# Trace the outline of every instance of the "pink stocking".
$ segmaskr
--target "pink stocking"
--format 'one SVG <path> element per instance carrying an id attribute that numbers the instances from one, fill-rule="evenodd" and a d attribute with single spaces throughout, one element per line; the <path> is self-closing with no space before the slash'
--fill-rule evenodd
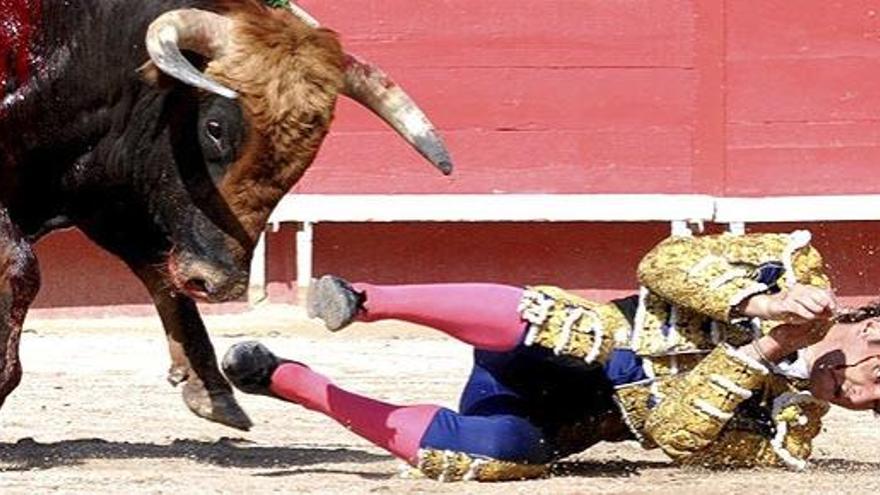
<path id="1" fill-rule="evenodd" d="M 478 349 L 492 351 L 505 351 L 514 349 L 521 341 L 526 327 L 517 310 L 523 292 L 522 288 L 495 284 L 443 284 L 386 286 L 365 284 L 354 284 L 355 290 L 366 293 L 365 312 L 358 319 L 362 321 L 373 321 L 385 319 L 397 319 L 428 326 L 441 331 Z"/>
<path id="2" fill-rule="evenodd" d="M 440 407 L 432 405 L 397 406 L 351 393 L 335 385 L 326 377 L 299 363 L 285 363 L 278 367 L 272 377 L 270 390 L 277 396 L 328 416 L 360 436 L 411 464 L 415 464 L 421 439 Z"/>

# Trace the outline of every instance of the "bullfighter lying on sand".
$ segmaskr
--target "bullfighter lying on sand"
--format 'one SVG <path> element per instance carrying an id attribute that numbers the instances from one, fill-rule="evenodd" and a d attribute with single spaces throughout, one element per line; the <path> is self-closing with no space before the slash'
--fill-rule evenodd
<path id="1" fill-rule="evenodd" d="M 643 287 L 639 295 L 606 303 L 591 302 L 554 287 L 521 288 L 487 284 L 449 284 L 394 286 L 352 284 L 328 275 L 314 283 L 308 299 L 310 313 L 324 320 L 329 329 L 338 330 L 353 322 L 394 318 L 432 327 L 475 347 L 473 371 L 461 395 L 459 413 L 434 405 L 397 406 L 347 392 L 303 364 L 278 358 L 257 342 L 233 345 L 222 362 L 227 376 L 241 390 L 287 400 L 327 415 L 431 477 L 443 480 L 507 480 L 543 476 L 552 462 L 602 441 L 638 440 L 644 448 L 660 448 L 679 464 L 715 467 L 783 466 L 804 469 L 829 402 L 851 409 L 878 409 L 880 394 L 880 319 L 870 307 L 847 313 L 838 311 L 820 255 L 811 245 L 808 231 L 738 236 L 671 237 L 658 245 L 642 259 L 637 272 Z"/>

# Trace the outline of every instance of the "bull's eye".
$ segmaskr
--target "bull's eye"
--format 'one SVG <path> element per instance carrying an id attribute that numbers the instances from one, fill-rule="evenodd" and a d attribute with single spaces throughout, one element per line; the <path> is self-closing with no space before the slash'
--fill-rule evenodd
<path id="1" fill-rule="evenodd" d="M 214 120 L 209 120 L 206 124 L 207 133 L 209 137 L 216 141 L 220 141 L 223 136 L 223 130 L 222 126 L 218 121 Z"/>
<path id="2" fill-rule="evenodd" d="M 197 134 L 202 159 L 212 180 L 216 183 L 220 181 L 231 164 L 235 163 L 236 158 L 241 148 L 245 134 L 245 123 L 237 103 L 220 97 L 209 97 L 202 101 L 197 117 L 196 125 L 191 131 Z"/>

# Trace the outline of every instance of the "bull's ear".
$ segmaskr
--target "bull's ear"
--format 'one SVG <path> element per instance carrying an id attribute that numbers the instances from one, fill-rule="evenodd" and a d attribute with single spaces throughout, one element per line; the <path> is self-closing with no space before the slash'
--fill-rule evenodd
<path id="1" fill-rule="evenodd" d="M 150 60 L 143 64 L 137 71 L 141 79 L 146 83 L 151 86 L 162 89 L 172 87 L 174 84 L 174 79 L 164 73 Z"/>

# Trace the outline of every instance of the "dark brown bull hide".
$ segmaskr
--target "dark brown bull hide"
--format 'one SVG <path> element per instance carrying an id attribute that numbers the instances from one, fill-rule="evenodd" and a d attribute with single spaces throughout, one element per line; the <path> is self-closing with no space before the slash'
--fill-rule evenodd
<path id="1" fill-rule="evenodd" d="M 10 0 L 0 4 L 0 246 L 0 404 L 22 376 L 17 349 L 23 318 L 39 287 L 38 268 L 30 244 L 55 228 L 74 226 L 129 265 L 152 294 L 167 333 L 172 363 L 168 379 L 175 384 L 184 382 L 184 400 L 200 416 L 244 429 L 251 423 L 235 401 L 230 388 L 218 370 L 215 355 L 193 300 L 224 301 L 240 297 L 245 289 L 252 250 L 272 209 L 312 162 L 330 126 L 337 95 L 344 94 L 370 107 L 446 174 L 452 169 L 444 148 L 427 119 L 381 71 L 344 52 L 334 32 L 320 28 L 298 9 L 271 9 L 255 1 L 169 0 Z"/>

